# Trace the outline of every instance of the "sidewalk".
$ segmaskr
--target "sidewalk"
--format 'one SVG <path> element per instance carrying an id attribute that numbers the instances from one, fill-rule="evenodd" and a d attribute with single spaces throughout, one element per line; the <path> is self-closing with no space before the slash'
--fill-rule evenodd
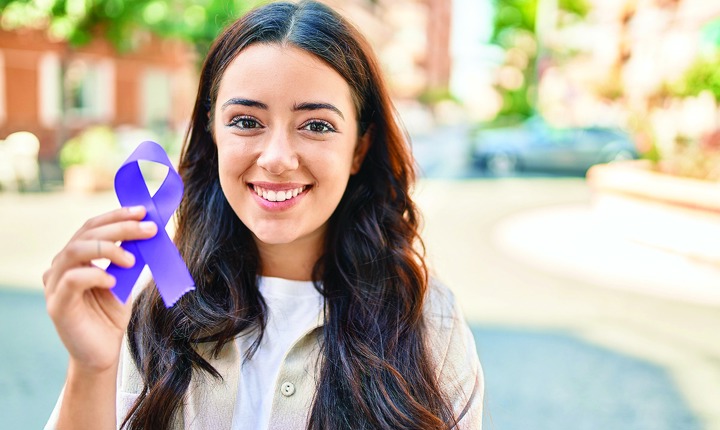
<path id="1" fill-rule="evenodd" d="M 49 266 L 53 257 L 67 242 L 75 231 L 79 229 L 88 218 L 119 207 L 115 195 L 111 192 L 89 195 L 76 195 L 59 192 L 50 193 L 32 193 L 26 194 L 0 193 L 0 286 L 27 289 L 42 290 L 42 275 Z"/>
<path id="2" fill-rule="evenodd" d="M 488 326 L 516 327 L 525 329 L 570 332 L 589 342 L 658 365 L 668 371 L 695 414 L 702 418 L 705 430 L 720 430 L 720 320 L 719 303 L 720 275 L 715 268 L 628 242 L 594 221 L 590 208 L 590 191 L 581 179 L 505 179 L 466 182 L 434 181 L 421 184 L 417 199 L 426 217 L 425 240 L 433 270 L 455 290 L 469 320 Z"/>
<path id="3" fill-rule="evenodd" d="M 624 241 L 596 224 L 589 209 L 589 190 L 582 179 L 506 179 L 459 181 L 423 180 L 417 186 L 416 199 L 424 214 L 425 224 L 423 232 L 431 271 L 455 291 L 469 321 L 489 327 L 515 327 L 531 330 L 563 330 L 598 345 L 654 363 L 666 369 L 675 381 L 694 412 L 702 418 L 707 430 L 720 430 L 720 293 L 720 277 L 717 269 Z M 0 194 L 0 287 L 41 290 L 41 276 L 53 257 L 87 218 L 118 207 L 115 195 L 109 192 L 87 196 L 58 193 L 30 194 Z"/>
<path id="4" fill-rule="evenodd" d="M 507 217 L 496 226 L 493 241 L 501 251 L 526 264 L 537 269 L 552 272 L 560 276 L 605 287 L 651 295 L 674 300 L 680 300 L 702 305 L 720 306 L 720 266 L 695 260 L 684 256 L 637 243 L 623 236 L 619 231 L 597 219 L 591 208 L 586 205 L 557 205 L 549 207 L 529 210 Z"/>

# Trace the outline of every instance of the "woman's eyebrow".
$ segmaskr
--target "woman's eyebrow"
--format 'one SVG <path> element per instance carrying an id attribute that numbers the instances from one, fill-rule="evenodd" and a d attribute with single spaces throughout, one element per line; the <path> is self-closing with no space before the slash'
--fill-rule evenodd
<path id="1" fill-rule="evenodd" d="M 259 108 L 265 110 L 269 109 L 267 105 L 261 102 L 255 100 L 240 98 L 231 98 L 224 103 L 221 107 L 222 111 L 229 106 L 234 105 L 239 105 Z"/>
<path id="2" fill-rule="evenodd" d="M 343 114 L 338 108 L 333 105 L 328 103 L 316 102 L 304 102 L 306 103 L 295 104 L 293 107 L 293 111 L 308 111 L 325 109 L 330 110 L 338 114 L 343 120 L 345 119 Z"/>

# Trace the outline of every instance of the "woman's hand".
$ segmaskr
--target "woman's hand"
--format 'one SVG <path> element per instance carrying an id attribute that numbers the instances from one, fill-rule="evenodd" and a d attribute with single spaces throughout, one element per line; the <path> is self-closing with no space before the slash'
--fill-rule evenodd
<path id="1" fill-rule="evenodd" d="M 55 256 L 50 267 L 43 275 L 47 310 L 61 339 L 69 353 L 71 365 L 86 372 L 103 372 L 117 365 L 122 339 L 130 318 L 131 300 L 124 305 L 108 290 L 115 285 L 115 278 L 93 264 L 92 260 L 104 258 L 122 267 L 132 267 L 135 263 L 134 256 L 118 246 L 115 242 L 151 238 L 157 233 L 157 226 L 151 221 L 141 222 L 146 212 L 144 207 L 120 208 L 88 220 L 75 234 L 64 248 Z"/>

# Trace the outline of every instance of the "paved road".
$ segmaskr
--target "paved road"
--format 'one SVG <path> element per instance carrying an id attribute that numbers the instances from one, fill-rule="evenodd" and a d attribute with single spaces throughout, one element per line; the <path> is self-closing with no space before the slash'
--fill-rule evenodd
<path id="1" fill-rule="evenodd" d="M 702 418 L 705 429 L 720 430 L 720 267 L 699 264 L 681 257 L 642 247 L 614 234 L 613 227 L 596 220 L 591 209 L 591 192 L 582 178 L 536 177 L 531 179 L 524 177 L 462 181 L 428 181 L 419 188 L 418 198 L 429 222 L 424 236 L 438 273 L 454 287 L 464 303 L 469 318 L 482 324 L 553 329 L 574 333 L 582 339 L 656 364 L 667 369 L 694 411 Z M 467 127 L 453 126 L 415 137 L 413 147 L 423 172 L 430 178 L 481 178 L 483 174 L 472 169 L 467 159 L 468 150 Z"/>
<path id="2" fill-rule="evenodd" d="M 703 418 L 706 429 L 720 429 L 720 314 L 716 305 L 701 304 L 693 300 L 667 299 L 660 289 L 629 288 L 628 284 L 615 282 L 624 274 L 620 271 L 611 278 L 596 275 L 600 270 L 613 271 L 604 260 L 588 261 L 583 249 L 593 249 L 592 235 L 583 248 L 564 253 L 566 260 L 553 265 L 533 264 L 528 255 L 546 258 L 562 244 L 583 238 L 567 237 L 579 231 L 571 223 L 588 222 L 578 217 L 590 203 L 590 193 L 583 181 L 576 179 L 513 179 L 457 182 L 437 181 L 423 183 L 419 190 L 418 199 L 426 214 L 427 224 L 425 235 L 430 258 L 438 274 L 455 288 L 470 319 L 484 325 L 568 332 L 590 342 L 658 365 L 667 369 L 694 411 Z M 538 221 L 540 215 L 533 217 L 534 212 L 542 214 L 542 242 L 528 235 L 524 248 L 505 242 L 507 231 L 522 227 L 523 216 Z M 629 245 L 617 240 L 606 253 L 626 253 Z M 659 267 L 656 274 L 648 273 L 645 284 L 663 285 L 655 277 L 663 272 Z M 571 269 L 585 265 L 597 268 L 584 276 Z M 676 268 L 694 276 L 703 269 L 691 270 L 679 262 Z M 637 252 L 637 259 L 645 258 L 643 253 Z"/>
<path id="3" fill-rule="evenodd" d="M 418 134 L 412 137 L 412 145 L 414 157 L 420 167 L 419 172 L 421 176 L 428 178 L 458 179 L 482 176 L 482 172 L 472 169 L 468 158 L 470 153 L 468 136 L 469 126 L 461 124 L 437 129 L 430 133 Z"/>

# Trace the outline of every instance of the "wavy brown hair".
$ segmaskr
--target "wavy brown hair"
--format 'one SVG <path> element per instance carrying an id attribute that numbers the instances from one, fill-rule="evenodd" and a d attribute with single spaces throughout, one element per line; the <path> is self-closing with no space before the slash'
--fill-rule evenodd
<path id="1" fill-rule="evenodd" d="M 370 146 L 360 170 L 350 178 L 343 197 L 329 221 L 324 252 L 312 271 L 316 287 L 323 294 L 326 317 L 322 329 L 319 379 L 307 429 L 448 429 L 457 424 L 448 400 L 443 396 L 426 346 L 423 304 L 429 282 L 418 233 L 419 215 L 408 193 L 415 177 L 408 139 L 398 121 L 380 70 L 369 44 L 358 31 L 328 7 L 310 0 L 299 3 L 273 3 L 254 10 L 227 28 L 214 42 L 202 69 L 198 94 L 179 166 L 186 188 L 177 216 L 176 242 L 197 284 L 194 293 L 184 295 L 173 307 L 167 310 L 155 288 L 144 289 L 136 301 L 128 332 L 131 355 L 143 377 L 144 389 L 123 423 L 130 429 L 161 429 L 169 427 L 180 408 L 194 369 L 222 377 L 196 350 L 197 343 L 214 342 L 214 354 L 242 333 L 254 330 L 259 334 L 247 357 L 257 348 L 265 328 L 266 306 L 256 284 L 262 266 L 252 236 L 230 207 L 221 189 L 218 176 L 218 157 L 210 127 L 220 81 L 227 66 L 244 48 L 256 42 L 295 46 L 325 61 L 348 82 L 357 108 L 360 134 L 370 133 Z"/>

